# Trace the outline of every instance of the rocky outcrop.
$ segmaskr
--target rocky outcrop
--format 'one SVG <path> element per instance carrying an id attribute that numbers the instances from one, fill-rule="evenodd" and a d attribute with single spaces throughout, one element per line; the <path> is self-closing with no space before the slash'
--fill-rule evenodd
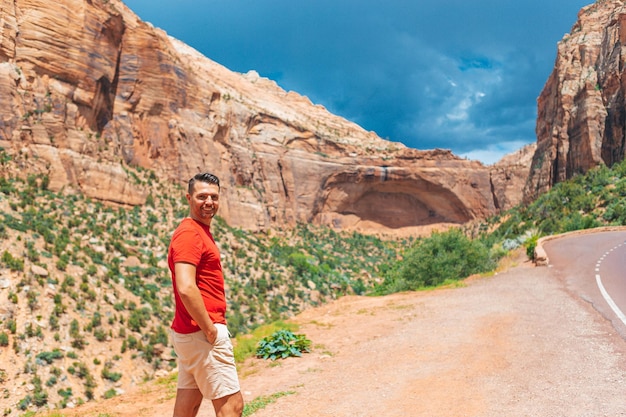
<path id="1" fill-rule="evenodd" d="M 578 20 L 571 30 L 559 43 L 555 66 L 538 100 L 537 149 L 533 159 L 530 175 L 524 191 L 525 199 L 530 200 L 549 189 L 553 185 L 601 164 L 611 165 L 624 159 L 625 145 L 626 101 L 626 76 L 624 72 L 626 53 L 626 8 L 623 1 L 603 0 L 583 8 L 578 15 Z"/>
<path id="2" fill-rule="evenodd" d="M 494 165 L 490 170 L 495 209 L 502 210 L 510 208 L 522 203 L 523 197 L 521 190 L 523 190 L 528 178 L 533 157 L 537 148 L 534 142 L 504 157 Z"/>
<path id="3" fill-rule="evenodd" d="M 48 174 L 50 189 L 73 188 L 95 199 L 130 205 L 142 204 L 148 195 L 141 182 L 135 180 L 126 168 L 135 167 L 151 170 L 156 176 L 182 184 L 196 172 L 210 170 L 221 177 L 225 195 L 220 212 L 230 224 L 250 230 L 307 222 L 365 230 L 392 230 L 438 223 L 461 223 L 505 209 L 521 198 L 518 173 L 528 170 L 517 162 L 487 168 L 478 162 L 461 159 L 447 151 L 418 151 L 393 142 L 386 141 L 293 92 L 288 92 L 252 71 L 246 74 L 236 74 L 140 20 L 118 0 L 16 0 L 0 4 L 0 148 L 25 156 L 24 172 Z"/>

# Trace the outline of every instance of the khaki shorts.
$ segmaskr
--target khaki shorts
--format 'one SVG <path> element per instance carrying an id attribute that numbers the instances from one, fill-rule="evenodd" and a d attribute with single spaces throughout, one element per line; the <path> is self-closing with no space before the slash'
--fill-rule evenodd
<path id="1" fill-rule="evenodd" d="M 178 358 L 178 389 L 199 389 L 204 398 L 212 400 L 221 398 L 239 392 L 240 388 L 234 357 L 233 346 L 226 325 L 216 324 L 218 334 L 214 345 L 210 344 L 202 331 L 186 334 L 181 334 L 170 329 L 174 348 Z"/>

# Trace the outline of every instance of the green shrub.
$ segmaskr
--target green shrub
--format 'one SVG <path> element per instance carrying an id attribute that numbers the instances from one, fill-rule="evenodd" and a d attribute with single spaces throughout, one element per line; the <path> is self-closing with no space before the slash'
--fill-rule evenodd
<path id="1" fill-rule="evenodd" d="M 67 400 L 68 399 L 73 395 L 71 386 L 65 389 L 59 389 L 57 392 L 60 396 Z"/>
<path id="2" fill-rule="evenodd" d="M 18 408 L 23 411 L 24 411 L 28 408 L 32 401 L 32 397 L 29 395 L 28 395 L 21 400 L 20 400 L 18 404 Z"/>
<path id="3" fill-rule="evenodd" d="M 528 239 L 524 242 L 524 246 L 526 250 L 526 254 L 529 259 L 534 260 L 535 258 L 535 248 L 536 248 L 539 237 L 539 235 L 535 234 Z"/>
<path id="4" fill-rule="evenodd" d="M 98 328 L 100 329 L 94 329 L 94 335 L 97 341 L 102 342 L 106 341 L 107 337 L 107 334 L 105 330 Z"/>
<path id="5" fill-rule="evenodd" d="M 62 353 L 59 349 L 55 349 L 49 352 L 42 352 L 38 354 L 37 354 L 36 358 L 47 363 L 47 364 L 51 364 L 55 359 L 60 359 L 64 357 L 63 352 Z"/>
<path id="6" fill-rule="evenodd" d="M 102 378 L 107 379 L 113 382 L 116 382 L 120 380 L 123 374 L 115 372 L 111 372 L 110 365 L 106 365 L 103 369 L 101 373 Z"/>
<path id="7" fill-rule="evenodd" d="M 489 250 L 482 242 L 470 239 L 457 229 L 452 229 L 443 233 L 435 233 L 428 238 L 422 240 L 406 252 L 396 271 L 392 271 L 383 285 L 390 290 L 381 292 L 386 293 L 402 290 L 416 290 L 421 288 L 440 285 L 446 282 L 463 279 L 473 274 L 492 270 L 495 266 L 495 261 L 491 258 Z"/>
<path id="8" fill-rule="evenodd" d="M 41 407 L 48 403 L 48 393 L 44 390 L 39 387 L 39 388 L 35 390 L 33 397 L 33 404 L 37 406 L 37 407 Z"/>
<path id="9" fill-rule="evenodd" d="M 626 200 L 622 199 L 615 199 L 608 204 L 605 211 L 603 215 L 604 220 L 612 224 L 621 225 L 626 225 Z"/>
<path id="10" fill-rule="evenodd" d="M 8 267 L 9 267 L 11 271 L 15 271 L 20 272 L 24 271 L 24 261 L 21 259 L 16 258 L 12 256 L 9 252 L 5 250 L 2 255 L 1 259 L 4 264 Z"/>
<path id="11" fill-rule="evenodd" d="M 594 216 L 590 215 L 584 215 L 579 212 L 574 212 L 569 216 L 561 222 L 561 226 L 560 229 L 562 232 L 566 232 L 578 230 L 583 230 L 598 227 L 602 225 Z"/>
<path id="12" fill-rule="evenodd" d="M 55 385 L 58 381 L 58 377 L 54 375 L 51 375 L 49 379 L 46 382 L 46 386 L 51 387 Z"/>
<path id="13" fill-rule="evenodd" d="M 117 394 L 116 390 L 113 388 L 112 388 L 108 390 L 103 395 L 105 399 L 109 399 L 115 397 Z"/>
<path id="14" fill-rule="evenodd" d="M 133 310 L 129 316 L 127 324 L 130 329 L 136 332 L 140 332 L 147 326 L 147 322 L 150 318 L 150 310 L 147 308 L 140 308 L 142 309 Z"/>
<path id="15" fill-rule="evenodd" d="M 12 334 L 16 334 L 17 328 L 17 323 L 15 319 L 8 319 L 6 323 L 6 327 L 10 332 Z"/>
<path id="16" fill-rule="evenodd" d="M 311 341 L 302 334 L 295 334 L 288 330 L 279 330 L 271 335 L 262 339 L 259 343 L 256 352 L 256 356 L 260 358 L 274 360 L 281 358 L 283 359 L 291 356 L 300 357 L 305 352 L 310 352 Z"/>

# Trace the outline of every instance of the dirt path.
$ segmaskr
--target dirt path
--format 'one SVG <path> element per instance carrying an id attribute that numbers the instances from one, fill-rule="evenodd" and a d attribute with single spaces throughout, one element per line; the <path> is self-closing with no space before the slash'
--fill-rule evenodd
<path id="1" fill-rule="evenodd" d="M 274 363 L 252 359 L 241 367 L 242 390 L 247 400 L 279 393 L 287 394 L 255 413 L 254 417 L 297 416 L 325 417 L 432 416 L 444 417 L 477 416 L 626 416 L 626 343 L 600 315 L 588 305 L 567 293 L 548 267 L 536 267 L 526 263 L 498 275 L 466 281 L 466 287 L 375 298 L 347 297 L 325 306 L 304 312 L 294 320 L 300 324 L 300 331 L 313 341 L 314 352 Z M 82 417 L 105 411 L 112 416 L 170 416 L 173 403 L 171 395 L 145 387 L 142 391 L 112 400 L 104 407 L 94 404 L 81 410 Z M 204 402 L 198 417 L 214 417 L 210 403 Z"/>

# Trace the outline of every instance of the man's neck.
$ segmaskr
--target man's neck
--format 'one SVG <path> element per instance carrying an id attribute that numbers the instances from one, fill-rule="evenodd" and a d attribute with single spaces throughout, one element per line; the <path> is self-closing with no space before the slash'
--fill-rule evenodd
<path id="1" fill-rule="evenodd" d="M 191 216 L 189 216 L 191 219 L 207 227 L 208 228 L 210 228 L 212 218 L 199 218 L 201 219 Z"/>

